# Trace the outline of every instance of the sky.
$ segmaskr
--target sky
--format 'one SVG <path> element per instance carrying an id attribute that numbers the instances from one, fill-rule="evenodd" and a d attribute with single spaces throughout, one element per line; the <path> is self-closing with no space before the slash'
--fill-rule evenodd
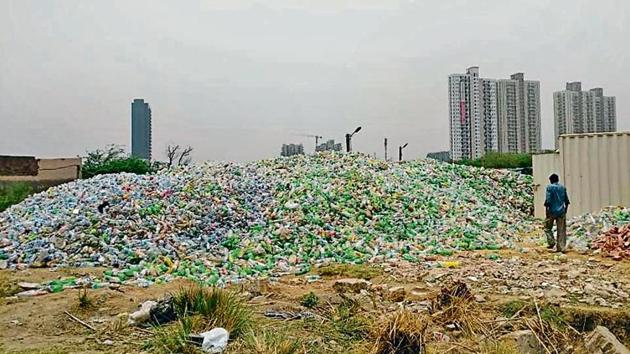
<path id="1" fill-rule="evenodd" d="M 52 157 L 75 156 L 111 144 L 130 146 L 131 100 L 142 97 L 150 103 L 153 115 L 153 158 L 164 159 L 167 144 L 191 145 L 195 160 L 222 160 L 247 161 L 278 156 L 282 143 L 303 143 L 307 152 L 314 150 L 314 139 L 303 135 L 314 134 L 342 142 L 345 133 L 364 127 L 353 139 L 353 149 L 383 157 L 383 138 L 389 138 L 389 154 L 394 157 L 396 146 L 408 143 L 404 158 L 413 159 L 449 148 L 447 76 L 479 65 L 481 77 L 506 78 L 514 72 L 525 72 L 525 79 L 540 80 L 543 147 L 553 147 L 553 92 L 563 89 L 566 81 L 582 81 L 583 89 L 603 86 L 605 95 L 617 96 L 618 130 L 630 130 L 630 88 L 627 75 L 630 71 L 630 0 L 432 0 L 217 0 L 209 1 L 107 0 L 0 0 L 0 154 Z"/>

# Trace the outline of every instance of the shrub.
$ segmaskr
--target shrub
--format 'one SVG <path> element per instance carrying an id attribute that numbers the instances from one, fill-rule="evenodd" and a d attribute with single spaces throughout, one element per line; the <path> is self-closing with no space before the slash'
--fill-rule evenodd
<path id="1" fill-rule="evenodd" d="M 104 150 L 98 149 L 88 153 L 82 167 L 82 178 L 90 178 L 100 174 L 121 173 L 123 172 L 139 174 L 146 174 L 154 171 L 153 166 L 149 161 L 135 157 L 129 156 L 120 146 L 114 145 L 110 145 Z"/>
<path id="2" fill-rule="evenodd" d="M 462 160 L 455 163 L 471 166 L 490 168 L 521 168 L 532 167 L 532 154 L 503 153 L 499 153 L 493 152 L 492 153 L 488 153 L 478 159 L 472 160 Z"/>
<path id="3" fill-rule="evenodd" d="M 312 291 L 307 294 L 304 295 L 301 299 L 301 305 L 308 308 L 313 308 L 317 306 L 319 302 L 318 296 Z"/>

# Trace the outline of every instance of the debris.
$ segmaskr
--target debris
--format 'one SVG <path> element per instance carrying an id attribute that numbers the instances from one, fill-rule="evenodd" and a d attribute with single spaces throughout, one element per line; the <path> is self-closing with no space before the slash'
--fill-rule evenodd
<path id="1" fill-rule="evenodd" d="M 200 336 L 203 337 L 202 350 L 209 353 L 219 353 L 223 352 L 226 348 L 228 343 L 229 337 L 229 332 L 225 329 L 220 327 L 216 327 L 210 331 L 201 333 Z"/>
<path id="2" fill-rule="evenodd" d="M 448 286 L 442 288 L 440 293 L 437 298 L 437 301 L 440 307 L 444 307 L 450 305 L 455 299 L 471 300 L 474 298 L 470 290 L 466 284 L 460 281 L 455 281 L 454 283 Z"/>
<path id="3" fill-rule="evenodd" d="M 135 312 L 131 313 L 128 320 L 128 325 L 135 326 L 143 324 L 147 322 L 151 319 L 151 310 L 159 304 L 154 301 L 149 300 L 144 302 L 141 306 L 141 308 Z"/>
<path id="4" fill-rule="evenodd" d="M 42 286 L 38 283 L 23 282 L 19 282 L 18 285 L 20 287 L 23 289 L 31 290 L 36 289 L 40 289 L 41 287 Z"/>
<path id="5" fill-rule="evenodd" d="M 396 287 L 393 287 L 388 290 L 388 299 L 393 302 L 402 302 L 405 298 L 406 292 L 404 287 L 400 286 Z"/>
<path id="6" fill-rule="evenodd" d="M 337 292 L 342 293 L 346 293 L 350 292 L 354 293 L 358 293 L 362 290 L 366 290 L 366 289 L 370 288 L 371 283 L 367 280 L 354 278 L 349 278 L 347 279 L 341 279 L 334 282 L 333 287 Z"/>
<path id="7" fill-rule="evenodd" d="M 519 354 L 538 354 L 543 352 L 543 348 L 537 338 L 533 331 L 529 330 L 520 330 L 505 335 L 501 338 L 505 340 L 513 341 Z"/>
<path id="8" fill-rule="evenodd" d="M 314 317 L 314 314 L 312 312 L 304 311 L 300 312 L 280 311 L 270 309 L 265 311 L 264 315 L 267 317 L 279 319 L 292 320 L 310 318 Z"/>
<path id="9" fill-rule="evenodd" d="M 150 319 L 153 324 L 162 324 L 167 323 L 173 321 L 177 319 L 177 315 L 175 311 L 172 297 L 169 296 L 165 298 L 158 301 L 156 305 L 150 307 Z"/>
<path id="10" fill-rule="evenodd" d="M 589 213 L 574 217 L 567 222 L 567 232 L 569 236 L 568 240 L 570 247 L 578 251 L 584 251 L 589 250 L 594 239 L 605 231 L 617 226 L 621 226 L 630 223 L 630 208 L 616 207 L 607 207 L 596 213 Z"/>
<path id="11" fill-rule="evenodd" d="M 32 289 L 34 290 L 29 290 L 20 292 L 15 295 L 19 298 L 39 296 L 49 294 L 49 292 L 45 290 L 41 289 Z"/>
<path id="12" fill-rule="evenodd" d="M 71 319 L 76 322 L 93 331 L 94 332 L 96 332 L 96 329 L 90 325 L 78 318 L 73 315 L 67 311 L 64 311 L 65 314 Z"/>
<path id="13" fill-rule="evenodd" d="M 592 243 L 591 248 L 601 250 L 604 255 L 611 257 L 615 260 L 621 260 L 625 258 L 630 259 L 630 223 L 620 227 L 615 226 L 596 238 Z"/>
<path id="14" fill-rule="evenodd" d="M 586 340 L 585 338 L 586 347 L 589 353 L 598 354 L 630 354 L 630 350 L 626 347 L 610 332 L 608 328 L 601 326 L 597 326 L 594 331 L 587 335 Z"/>

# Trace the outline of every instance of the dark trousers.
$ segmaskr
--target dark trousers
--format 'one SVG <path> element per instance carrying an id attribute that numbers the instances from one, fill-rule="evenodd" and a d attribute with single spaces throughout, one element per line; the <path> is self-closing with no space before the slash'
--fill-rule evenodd
<path id="1" fill-rule="evenodd" d="M 552 215 L 551 213 L 547 212 L 545 223 L 545 232 L 548 244 L 550 248 L 557 246 L 557 251 L 564 252 L 566 249 L 566 213 L 559 216 Z M 557 243 L 553 233 L 553 228 L 554 222 L 555 220 L 557 231 Z"/>

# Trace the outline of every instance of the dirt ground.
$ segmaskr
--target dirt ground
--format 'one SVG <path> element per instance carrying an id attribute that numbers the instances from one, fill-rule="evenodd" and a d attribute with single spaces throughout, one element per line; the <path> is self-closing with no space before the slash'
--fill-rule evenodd
<path id="1" fill-rule="evenodd" d="M 386 262 L 374 270 L 368 267 L 340 267 L 339 271 L 315 271 L 310 275 L 282 277 L 273 281 L 264 280 L 231 286 L 254 308 L 261 325 L 285 330 L 295 336 L 309 337 L 320 352 L 352 352 L 346 345 L 324 334 L 312 334 L 301 321 L 265 318 L 264 313 L 268 309 L 299 311 L 307 310 L 299 304 L 304 295 L 313 292 L 323 304 L 337 302 L 339 295 L 332 285 L 340 278 L 371 278 L 371 293 L 363 292 L 362 310 L 377 317 L 404 307 L 422 316 L 445 285 L 459 280 L 468 285 L 479 308 L 491 318 L 499 318 L 510 303 L 551 304 L 565 311 L 572 309 L 581 314 L 581 321 L 571 323 L 571 331 L 586 332 L 597 324 L 607 325 L 627 346 L 630 342 L 630 262 L 620 262 L 598 256 L 573 253 L 558 255 L 530 242 L 518 250 L 464 252 L 448 257 L 429 257 L 420 263 Z M 0 299 L 0 353 L 150 353 L 145 344 L 153 337 L 152 329 L 118 328 L 119 324 L 124 322 L 125 314 L 135 311 L 143 301 L 157 299 L 188 285 L 186 279 L 144 288 L 122 286 L 118 289 L 87 290 L 93 305 L 89 310 L 79 307 L 79 289 L 68 289 L 62 292 L 24 298 L 11 296 Z M 463 336 L 460 330 L 447 327 L 429 328 L 424 336 L 432 352 L 469 353 L 486 351 L 465 343 L 474 343 L 476 339 Z M 1 271 L 0 276 L 5 285 L 20 282 L 41 282 L 66 276 L 101 275 L 102 269 L 68 269 L 53 271 L 46 269 L 30 269 L 21 271 Z M 392 299 L 389 289 L 404 286 L 404 299 Z M 355 352 L 362 352 L 361 346 L 369 345 L 369 339 L 352 343 Z M 84 321 L 91 329 L 72 319 L 70 314 Z"/>

